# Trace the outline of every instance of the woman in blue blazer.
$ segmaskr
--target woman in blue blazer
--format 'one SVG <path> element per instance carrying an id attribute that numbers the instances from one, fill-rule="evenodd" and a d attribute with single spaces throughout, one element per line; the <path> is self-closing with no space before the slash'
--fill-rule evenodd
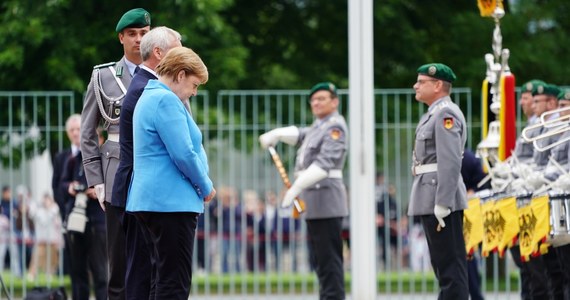
<path id="1" fill-rule="evenodd" d="M 199 214 L 204 211 L 204 203 L 210 201 L 216 193 L 208 173 L 208 166 L 206 154 L 202 145 L 202 134 L 181 101 L 195 95 L 199 86 L 208 80 L 207 68 L 197 54 L 189 48 L 178 47 L 169 51 L 157 67 L 158 80 L 150 80 L 135 107 L 133 119 L 133 137 L 134 167 L 126 210 L 135 215 L 142 225 L 144 233 L 154 246 L 155 251 L 152 255 L 155 260 L 156 278 L 155 299 L 188 299 L 191 282 L 191 269 L 194 237 Z"/>

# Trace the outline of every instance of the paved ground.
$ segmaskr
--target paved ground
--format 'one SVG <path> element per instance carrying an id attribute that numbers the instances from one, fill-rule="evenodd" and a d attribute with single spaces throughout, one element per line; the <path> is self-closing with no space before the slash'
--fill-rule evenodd
<path id="1" fill-rule="evenodd" d="M 210 300 L 214 299 L 227 300 L 239 300 L 243 299 L 252 300 L 318 300 L 318 295 L 247 295 L 225 296 L 211 295 L 213 296 L 192 296 L 190 300 Z M 382 294 L 377 296 L 376 300 L 384 300 L 393 299 L 408 300 L 437 299 L 437 295 L 433 294 L 408 294 L 404 295 L 392 294 Z M 498 294 L 489 293 L 485 295 L 485 300 L 511 300 L 520 299 L 519 295 L 515 293 L 496 293 Z M 351 298 L 349 294 L 346 300 L 361 300 Z"/>

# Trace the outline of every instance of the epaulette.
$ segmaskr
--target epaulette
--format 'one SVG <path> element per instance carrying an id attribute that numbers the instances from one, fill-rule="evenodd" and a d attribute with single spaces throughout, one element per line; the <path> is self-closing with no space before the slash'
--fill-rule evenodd
<path id="1" fill-rule="evenodd" d="M 103 68 L 115 65 L 117 63 L 115 62 L 110 62 L 108 63 L 107 63 L 96 65 L 92 68 L 96 69 Z"/>

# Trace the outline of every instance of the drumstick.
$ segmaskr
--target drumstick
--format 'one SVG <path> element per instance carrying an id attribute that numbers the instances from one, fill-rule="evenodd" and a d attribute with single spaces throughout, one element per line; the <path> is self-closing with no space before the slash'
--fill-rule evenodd
<path id="1" fill-rule="evenodd" d="M 289 188 L 291 187 L 291 183 L 286 172 L 282 162 L 278 154 L 273 146 L 269 146 L 268 149 L 271 155 L 273 161 L 275 165 L 278 170 L 281 177 L 286 187 Z M 298 214 L 300 214 L 304 212 L 304 205 L 303 201 L 296 197 L 293 202 L 295 209 Z"/>

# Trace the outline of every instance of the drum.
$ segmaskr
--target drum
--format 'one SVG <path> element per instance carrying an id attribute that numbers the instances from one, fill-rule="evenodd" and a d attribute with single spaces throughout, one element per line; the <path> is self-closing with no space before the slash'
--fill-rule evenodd
<path id="1" fill-rule="evenodd" d="M 555 247 L 562 246 L 570 243 L 570 192 L 559 190 L 551 190 L 549 193 L 550 225 L 550 239 L 547 241 Z"/>

